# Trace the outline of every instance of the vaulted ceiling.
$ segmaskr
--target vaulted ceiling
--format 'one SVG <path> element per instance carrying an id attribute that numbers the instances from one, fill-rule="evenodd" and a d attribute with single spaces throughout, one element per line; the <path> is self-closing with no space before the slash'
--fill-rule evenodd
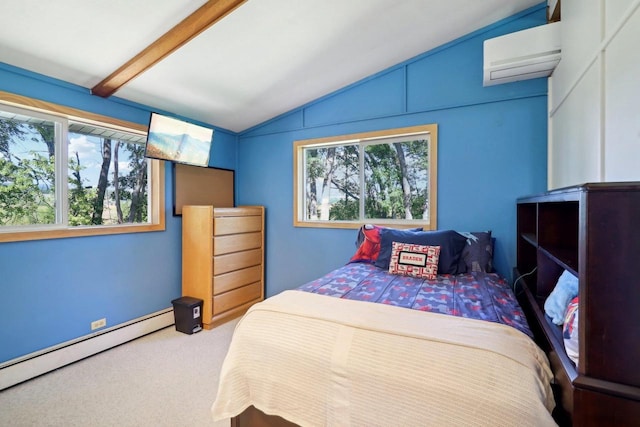
<path id="1" fill-rule="evenodd" d="M 244 130 L 405 60 L 537 4 L 539 0 L 143 0 L 89 1 L 85 0 L 22 0 L 1 2 L 0 7 L 0 61 L 91 89 L 96 96 L 114 96 L 238 132 Z"/>

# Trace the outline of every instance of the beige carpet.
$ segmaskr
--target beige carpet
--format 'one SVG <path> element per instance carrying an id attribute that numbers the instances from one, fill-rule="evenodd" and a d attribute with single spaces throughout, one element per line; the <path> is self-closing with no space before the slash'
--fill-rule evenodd
<path id="1" fill-rule="evenodd" d="M 0 392 L 0 426 L 89 426 L 93 427 L 108 426 L 175 426 L 185 427 L 214 426 L 211 416 L 210 408 L 215 398 L 221 365 L 228 348 L 237 319 L 210 330 L 188 335 L 175 331 L 174 327 L 167 328 Z"/>

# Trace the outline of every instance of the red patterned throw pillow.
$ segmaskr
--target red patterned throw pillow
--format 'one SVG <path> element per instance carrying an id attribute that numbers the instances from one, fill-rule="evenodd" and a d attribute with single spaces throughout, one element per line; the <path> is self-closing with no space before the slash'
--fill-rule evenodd
<path id="1" fill-rule="evenodd" d="M 563 336 L 566 352 L 570 359 L 577 365 L 579 358 L 579 342 L 578 323 L 579 301 L 579 297 L 575 297 L 571 301 L 568 306 L 566 311 L 563 328 Z"/>
<path id="2" fill-rule="evenodd" d="M 359 237 L 362 241 L 356 252 L 350 260 L 350 262 L 363 262 L 372 263 L 376 261 L 378 257 L 380 249 L 380 233 L 381 227 L 372 225 L 365 225 L 360 228 L 359 233 Z"/>
<path id="3" fill-rule="evenodd" d="M 389 266 L 389 273 L 424 278 L 431 280 L 436 279 L 438 266 L 438 260 L 440 252 L 440 246 L 428 246 L 413 244 L 393 242 L 392 247 L 391 259 Z"/>

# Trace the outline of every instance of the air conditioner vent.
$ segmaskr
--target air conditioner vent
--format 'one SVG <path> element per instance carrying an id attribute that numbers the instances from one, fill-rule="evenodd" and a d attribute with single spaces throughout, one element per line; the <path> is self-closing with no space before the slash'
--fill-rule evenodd
<path id="1" fill-rule="evenodd" d="M 560 32 L 560 21 L 486 40 L 484 44 L 484 86 L 492 85 L 549 76 L 553 71 L 561 59 Z"/>

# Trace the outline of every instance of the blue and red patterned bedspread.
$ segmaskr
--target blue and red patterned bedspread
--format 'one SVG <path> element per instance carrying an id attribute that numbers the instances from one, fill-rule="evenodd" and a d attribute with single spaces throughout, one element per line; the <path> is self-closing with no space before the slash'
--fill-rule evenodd
<path id="1" fill-rule="evenodd" d="M 439 275 L 435 281 L 405 276 L 393 275 L 371 264 L 359 263 L 350 263 L 298 288 L 299 290 L 347 299 L 368 301 L 433 312 L 500 323 L 511 326 L 533 338 L 524 314 L 507 282 L 496 273 L 475 273 L 452 275 Z"/>

